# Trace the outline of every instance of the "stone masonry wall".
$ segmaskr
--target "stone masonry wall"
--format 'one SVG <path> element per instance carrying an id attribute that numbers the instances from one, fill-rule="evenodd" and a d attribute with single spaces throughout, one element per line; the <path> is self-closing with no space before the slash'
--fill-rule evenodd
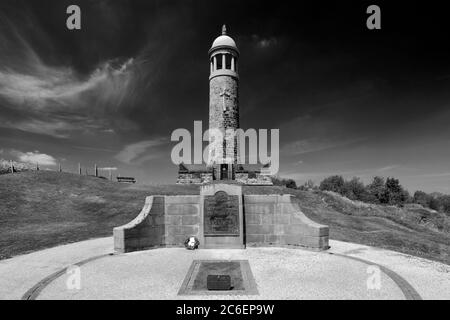
<path id="1" fill-rule="evenodd" d="M 139 215 L 129 223 L 123 226 L 114 228 L 114 240 L 115 250 L 119 252 L 127 252 L 147 249 L 156 247 L 173 246 L 182 247 L 186 239 L 191 236 L 201 237 L 201 195 L 192 196 L 153 196 L 147 197 L 144 207 Z M 292 195 L 243 195 L 245 229 L 244 234 L 246 246 L 297 246 L 323 250 L 328 249 L 328 240 L 329 230 L 328 226 L 317 224 L 306 217 L 296 203 L 292 202 Z"/>
<path id="2" fill-rule="evenodd" d="M 149 248 L 169 246 L 183 246 L 186 239 L 190 236 L 198 236 L 200 219 L 200 196 L 151 196 L 146 198 L 144 207 L 139 215 L 128 224 L 114 228 L 113 232 L 114 236 L 114 247 L 117 252 L 128 252 L 149 249 Z"/>
<path id="3" fill-rule="evenodd" d="M 165 196 L 165 223 L 164 246 L 183 246 L 186 239 L 191 236 L 199 237 L 200 213 L 200 196 Z"/>
<path id="4" fill-rule="evenodd" d="M 329 230 L 328 226 L 321 225 L 310 220 L 303 214 L 297 204 L 292 202 L 292 195 L 245 195 L 244 200 L 246 232 L 246 245 L 249 246 L 301 246 L 321 250 L 328 249 L 328 238 Z"/>
<path id="5" fill-rule="evenodd" d="M 207 184 L 213 181 L 213 173 L 178 173 L 177 184 Z M 251 177 L 250 178 L 248 173 L 239 173 L 238 171 L 235 175 L 235 181 L 247 185 L 273 185 L 272 179 L 269 176 L 258 173 Z M 220 176 L 220 171 L 217 171 L 216 176 Z"/>
<path id="6" fill-rule="evenodd" d="M 256 173 L 254 177 L 249 177 L 249 173 L 237 173 L 236 172 L 235 177 L 236 182 L 241 183 L 247 185 L 273 185 L 272 178 L 271 180 L 270 176 L 259 174 L 261 173 Z"/>
<path id="7" fill-rule="evenodd" d="M 210 183 L 213 179 L 213 174 L 211 173 L 179 173 L 178 176 L 177 180 L 177 184 L 203 184 Z"/>
<path id="8" fill-rule="evenodd" d="M 114 228 L 113 232 L 114 236 L 114 246 L 116 251 L 121 252 L 127 252 L 141 250 L 159 246 L 163 243 L 165 231 L 164 224 L 164 196 L 150 196 L 146 198 L 144 207 L 138 216 L 126 225 Z"/>

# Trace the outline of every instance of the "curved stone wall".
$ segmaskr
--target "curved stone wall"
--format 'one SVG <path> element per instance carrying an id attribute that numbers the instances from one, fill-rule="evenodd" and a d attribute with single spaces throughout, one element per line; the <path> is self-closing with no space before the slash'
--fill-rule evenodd
<path id="1" fill-rule="evenodd" d="M 202 210 L 202 198 L 199 194 L 191 196 L 150 196 L 146 198 L 144 207 L 138 216 L 126 225 L 114 228 L 114 243 L 116 252 L 127 252 L 147 249 L 157 247 L 179 247 L 184 246 L 184 241 L 192 235 L 202 239 L 203 229 L 201 216 Z M 320 250 L 328 250 L 329 227 L 314 222 L 304 215 L 297 204 L 292 201 L 292 195 L 244 195 L 242 199 L 243 207 L 244 245 L 249 246 L 295 246 Z M 199 248 L 203 248 L 201 242 Z"/>
<path id="2" fill-rule="evenodd" d="M 292 195 L 244 195 L 244 200 L 245 222 L 246 228 L 245 233 L 247 246 L 282 246 L 286 245 L 291 246 L 298 246 L 321 250 L 328 249 L 328 245 L 329 227 L 316 223 L 305 216 L 296 203 L 292 202 Z"/>

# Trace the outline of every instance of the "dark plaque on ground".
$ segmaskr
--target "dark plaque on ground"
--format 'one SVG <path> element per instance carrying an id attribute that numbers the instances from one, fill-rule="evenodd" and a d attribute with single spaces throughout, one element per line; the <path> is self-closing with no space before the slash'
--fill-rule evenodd
<path id="1" fill-rule="evenodd" d="M 192 289 L 195 290 L 244 290 L 244 283 L 240 263 L 239 261 L 219 262 L 214 261 L 208 262 L 205 261 L 201 263 L 194 281 Z M 223 289 L 224 285 L 228 288 Z"/>
<path id="2" fill-rule="evenodd" d="M 213 196 L 205 196 L 204 205 L 204 236 L 239 236 L 239 199 L 237 195 L 228 195 L 226 192 L 220 191 Z"/>
<path id="3" fill-rule="evenodd" d="M 248 261 L 244 260 L 194 260 L 186 275 L 178 294 L 182 295 L 257 295 L 258 291 L 256 287 L 256 283 L 252 274 Z"/>
<path id="4" fill-rule="evenodd" d="M 208 275 L 207 278 L 207 289 L 210 290 L 230 290 L 232 289 L 231 284 L 231 279 L 230 275 Z"/>

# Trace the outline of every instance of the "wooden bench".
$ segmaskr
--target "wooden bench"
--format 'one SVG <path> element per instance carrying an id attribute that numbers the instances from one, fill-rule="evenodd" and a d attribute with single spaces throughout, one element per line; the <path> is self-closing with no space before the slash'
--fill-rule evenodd
<path id="1" fill-rule="evenodd" d="M 133 177 L 117 177 L 117 181 L 120 183 L 136 183 L 136 179 Z"/>

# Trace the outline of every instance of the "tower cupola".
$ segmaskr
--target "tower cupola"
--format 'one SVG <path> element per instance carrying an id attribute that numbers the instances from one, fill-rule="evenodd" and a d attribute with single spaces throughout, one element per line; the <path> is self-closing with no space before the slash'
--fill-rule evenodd
<path id="1" fill-rule="evenodd" d="M 225 25 L 223 25 L 222 30 L 222 34 L 214 40 L 212 45 L 209 51 L 210 65 L 210 79 L 216 76 L 221 75 L 228 75 L 233 77 L 238 78 L 238 63 L 239 51 L 234 40 L 229 36 L 227 34 L 227 29 Z"/>

